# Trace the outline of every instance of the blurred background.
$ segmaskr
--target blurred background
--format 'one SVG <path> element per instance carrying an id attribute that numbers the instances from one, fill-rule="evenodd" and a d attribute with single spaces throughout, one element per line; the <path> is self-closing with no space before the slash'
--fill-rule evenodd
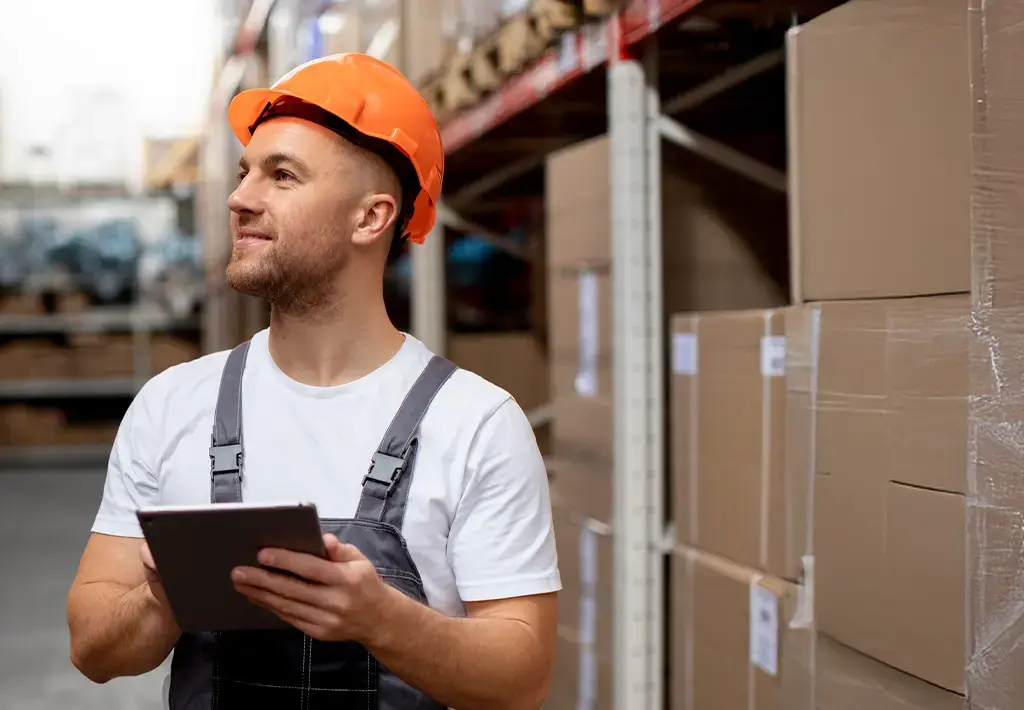
<path id="1" fill-rule="evenodd" d="M 64 598 L 101 495 L 106 460 L 121 417 L 143 382 L 170 366 L 234 345 L 268 324 L 268 304 L 229 291 L 222 276 L 230 251 L 227 203 L 241 149 L 226 123 L 226 105 L 239 90 L 269 84 L 302 61 L 338 52 L 366 51 L 398 67 L 419 87 L 438 119 L 447 153 L 438 224 L 424 245 L 407 249 L 387 270 L 384 298 L 395 325 L 511 392 L 530 417 L 548 466 L 563 582 L 556 671 L 547 708 L 558 710 L 1010 710 L 1024 706 L 1020 467 L 1018 383 L 1011 343 L 1022 342 L 1011 234 L 1019 232 L 1021 94 L 1014 32 L 1024 23 L 1021 1 L 928 0 L 56 0 L 37 4 L 0 2 L 0 708 L 162 708 L 166 670 L 93 687 L 68 664 Z"/>

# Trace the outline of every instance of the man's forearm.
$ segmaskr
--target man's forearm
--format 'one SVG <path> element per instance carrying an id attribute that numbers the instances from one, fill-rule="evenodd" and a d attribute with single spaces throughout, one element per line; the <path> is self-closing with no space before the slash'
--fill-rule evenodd
<path id="1" fill-rule="evenodd" d="M 138 675 L 151 671 L 162 663 L 181 635 L 171 613 L 155 599 L 146 584 L 127 590 L 120 586 L 102 583 L 83 584 L 69 598 L 69 624 L 71 635 L 71 661 L 84 675 L 95 682 L 103 683 L 117 677 Z"/>
<path id="2" fill-rule="evenodd" d="M 490 709 L 535 710 L 542 704 L 549 664 L 548 651 L 526 625 L 515 620 L 451 618 L 414 601 L 389 587 L 388 602 L 381 608 L 389 614 L 372 639 L 367 639 L 364 644 L 380 663 L 406 682 L 426 693 L 439 702 L 458 710 Z"/>

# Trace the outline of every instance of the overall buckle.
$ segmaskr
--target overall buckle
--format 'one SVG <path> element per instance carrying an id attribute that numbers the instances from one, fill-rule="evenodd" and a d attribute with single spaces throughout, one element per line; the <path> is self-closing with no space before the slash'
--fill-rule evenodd
<path id="1" fill-rule="evenodd" d="M 370 467 L 363 479 L 362 483 L 364 487 L 368 479 L 387 486 L 386 494 L 390 494 L 403 471 L 406 464 L 405 459 L 380 452 L 375 452 L 372 457 Z"/>
<path id="2" fill-rule="evenodd" d="M 210 455 L 213 474 L 240 473 L 242 465 L 242 444 L 210 446 Z"/>

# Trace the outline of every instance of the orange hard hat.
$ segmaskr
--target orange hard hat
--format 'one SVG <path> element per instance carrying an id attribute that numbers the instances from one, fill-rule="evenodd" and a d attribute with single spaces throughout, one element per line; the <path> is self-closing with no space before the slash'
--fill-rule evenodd
<path id="1" fill-rule="evenodd" d="M 411 83 L 394 67 L 367 54 L 346 53 L 318 58 L 298 66 L 267 89 L 249 89 L 235 96 L 228 107 L 228 119 L 233 133 L 246 146 L 259 123 L 272 117 L 285 115 L 305 118 L 332 128 L 350 140 L 381 155 L 396 170 L 406 189 L 402 236 L 415 243 L 422 243 L 435 223 L 437 203 L 441 193 L 444 168 L 444 153 L 438 125 L 427 103 Z"/>

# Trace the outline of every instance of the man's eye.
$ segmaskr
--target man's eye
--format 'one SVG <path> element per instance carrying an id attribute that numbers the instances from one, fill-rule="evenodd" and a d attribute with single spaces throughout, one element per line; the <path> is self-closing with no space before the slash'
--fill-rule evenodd
<path id="1" fill-rule="evenodd" d="M 291 173 L 283 170 L 276 170 L 274 174 L 275 179 L 280 180 L 290 180 L 295 178 Z"/>
<path id="2" fill-rule="evenodd" d="M 243 181 L 247 174 L 245 171 L 239 171 L 236 176 L 236 179 L 239 184 Z"/>

